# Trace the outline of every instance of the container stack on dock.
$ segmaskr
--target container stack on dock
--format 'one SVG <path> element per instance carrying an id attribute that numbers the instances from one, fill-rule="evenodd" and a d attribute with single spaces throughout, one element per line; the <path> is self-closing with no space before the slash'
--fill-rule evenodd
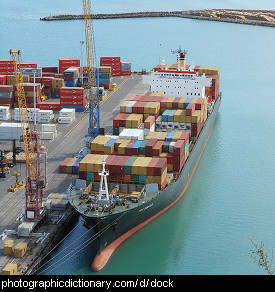
<path id="1" fill-rule="evenodd" d="M 111 67 L 111 75 L 114 76 L 131 75 L 131 63 L 129 62 L 121 62 L 120 57 L 118 56 L 112 56 L 108 57 L 101 57 L 100 60 L 100 66 L 107 66 Z"/>
<path id="2" fill-rule="evenodd" d="M 8 106 L 10 110 L 13 106 L 13 86 L 11 85 L 0 85 L 0 106 Z"/>
<path id="3" fill-rule="evenodd" d="M 61 109 L 66 108 L 74 108 L 76 112 L 77 111 L 82 111 L 85 109 L 86 103 L 86 97 L 84 88 L 80 87 L 63 87 L 61 88 L 60 89 L 60 101 Z"/>

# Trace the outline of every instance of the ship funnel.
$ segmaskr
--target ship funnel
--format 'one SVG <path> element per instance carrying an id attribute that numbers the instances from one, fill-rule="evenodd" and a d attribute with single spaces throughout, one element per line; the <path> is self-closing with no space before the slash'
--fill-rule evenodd
<path id="1" fill-rule="evenodd" d="M 185 55 L 186 57 L 187 52 L 186 50 L 182 51 L 180 45 L 177 51 L 175 51 L 171 50 L 172 54 L 177 53 L 177 66 L 178 70 L 185 70 L 186 68 Z"/>

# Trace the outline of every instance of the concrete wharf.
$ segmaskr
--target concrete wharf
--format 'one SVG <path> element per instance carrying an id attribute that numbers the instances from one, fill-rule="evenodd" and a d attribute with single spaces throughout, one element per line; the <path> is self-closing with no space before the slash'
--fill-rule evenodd
<path id="1" fill-rule="evenodd" d="M 45 216 L 37 225 L 33 231 L 33 235 L 42 234 L 49 234 L 42 240 L 37 243 L 38 237 L 33 236 L 27 237 L 18 236 L 17 230 L 21 222 L 19 218 L 25 203 L 25 193 L 23 188 L 13 193 L 6 190 L 15 183 L 15 179 L 12 175 L 15 169 L 11 169 L 11 173 L 4 179 L 0 178 L 0 235 L 3 235 L 0 241 L 0 272 L 5 267 L 7 263 L 16 263 L 18 267 L 17 274 L 34 274 L 41 263 L 48 254 L 64 237 L 72 228 L 78 217 L 76 213 L 69 204 L 66 211 L 55 211 Z M 59 173 L 59 164 L 67 157 L 74 157 L 85 144 L 85 137 L 88 132 L 88 119 L 89 115 L 88 110 L 81 112 L 77 112 L 75 121 L 68 125 L 64 124 L 57 124 L 58 136 L 53 140 L 43 140 L 47 153 L 47 178 L 48 184 L 44 194 L 45 199 L 51 193 L 64 193 L 67 189 L 72 181 L 79 176 L 73 174 Z M 142 83 L 141 75 L 136 73 L 129 76 L 125 76 L 113 77 L 113 81 L 118 85 L 115 91 L 107 91 L 108 97 L 100 103 L 100 114 L 101 124 L 105 129 L 105 134 L 112 134 L 112 119 L 119 113 L 121 101 L 132 95 L 136 95 L 143 94 L 148 91 L 149 86 Z M 24 257 L 20 258 L 16 258 L 12 255 L 4 255 L 4 239 L 13 239 L 15 245 L 19 242 L 27 242 L 27 251 Z M 18 164 L 14 168 L 21 173 L 21 180 L 25 178 L 25 163 Z M 10 148 L 12 141 L 0 141 L 0 149 Z"/>

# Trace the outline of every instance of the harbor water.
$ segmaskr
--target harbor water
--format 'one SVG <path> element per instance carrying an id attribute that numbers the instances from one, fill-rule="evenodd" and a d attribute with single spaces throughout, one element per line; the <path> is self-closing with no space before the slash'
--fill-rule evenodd
<path id="1" fill-rule="evenodd" d="M 275 59 L 275 28 L 179 18 L 141 18 L 139 19 L 93 20 L 96 59 L 98 65 L 100 56 L 120 56 L 122 60 L 132 62 L 132 70 L 139 71 L 144 68 L 149 70 L 164 59 L 167 64 L 176 63 L 176 55 L 170 52 L 179 48 L 188 50 L 187 64 L 221 66 L 220 88 L 222 92 L 222 102 L 213 132 L 187 191 L 181 200 L 165 213 L 136 233 L 119 247 L 103 270 L 96 273 L 90 269 L 96 246 L 91 239 L 94 231 L 84 228 L 80 217 L 72 232 L 52 255 L 49 262 L 41 270 L 41 274 L 62 275 L 113 275 L 117 274 L 168 275 L 191 275 L 266 274 L 265 270 L 257 265 L 249 253 L 254 247 L 249 236 L 257 243 L 263 242 L 266 250 L 270 255 L 275 244 L 275 179 L 275 116 L 274 81 Z M 82 1 L 65 0 L 55 1 L 36 1 L 0 0 L 0 58 L 10 58 L 9 50 L 21 49 L 23 62 L 37 62 L 39 66 L 58 66 L 58 57 L 81 57 L 81 42 L 85 37 L 83 21 L 79 20 L 45 22 L 38 19 L 45 16 L 60 14 L 83 14 Z M 254 9 L 275 9 L 275 1 L 224 1 L 214 0 L 205 2 L 201 0 L 143 1 L 105 1 L 93 0 L 91 9 L 93 13 L 131 12 L 136 11 L 177 10 L 223 8 Z"/>

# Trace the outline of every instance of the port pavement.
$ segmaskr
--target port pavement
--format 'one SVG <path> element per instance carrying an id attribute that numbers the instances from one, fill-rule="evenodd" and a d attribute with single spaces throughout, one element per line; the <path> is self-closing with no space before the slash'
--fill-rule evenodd
<path id="1" fill-rule="evenodd" d="M 74 157 L 85 144 L 85 138 L 88 132 L 88 125 L 89 113 L 88 110 L 76 113 L 76 118 L 70 125 L 62 124 L 57 124 L 58 136 L 53 140 L 42 140 L 47 152 L 47 186 L 44 192 L 44 197 L 47 197 L 51 192 L 61 193 L 66 191 L 71 181 L 77 178 L 77 175 L 59 173 L 59 164 L 67 157 Z M 124 76 L 114 77 L 113 80 L 117 85 L 116 90 L 105 92 L 108 94 L 106 99 L 100 103 L 100 115 L 101 127 L 105 127 L 105 133 L 112 134 L 112 120 L 119 113 L 121 101 L 132 95 L 136 95 L 143 94 L 148 91 L 149 86 L 142 83 L 141 75 L 136 73 L 129 76 Z M 24 181 L 26 174 L 25 163 L 18 163 L 15 167 L 10 169 L 10 172 L 5 179 L 0 178 L 0 235 L 6 230 L 13 230 L 17 231 L 18 227 L 21 222 L 16 220 L 21 213 L 25 203 L 25 192 L 23 188 L 15 192 L 7 192 L 8 188 L 15 184 L 15 178 L 11 174 L 16 171 L 21 173 L 20 180 Z M 4 241 L 0 239 L 0 271 L 12 259 L 8 256 L 4 256 L 3 249 Z M 21 268 L 25 267 L 30 263 L 28 254 L 22 259 L 14 260 L 19 263 Z M 0 141 L 0 149 L 11 148 L 13 143 L 10 141 Z M 54 112 L 56 118 L 59 112 Z M 32 260 L 36 255 L 32 254 Z"/>

